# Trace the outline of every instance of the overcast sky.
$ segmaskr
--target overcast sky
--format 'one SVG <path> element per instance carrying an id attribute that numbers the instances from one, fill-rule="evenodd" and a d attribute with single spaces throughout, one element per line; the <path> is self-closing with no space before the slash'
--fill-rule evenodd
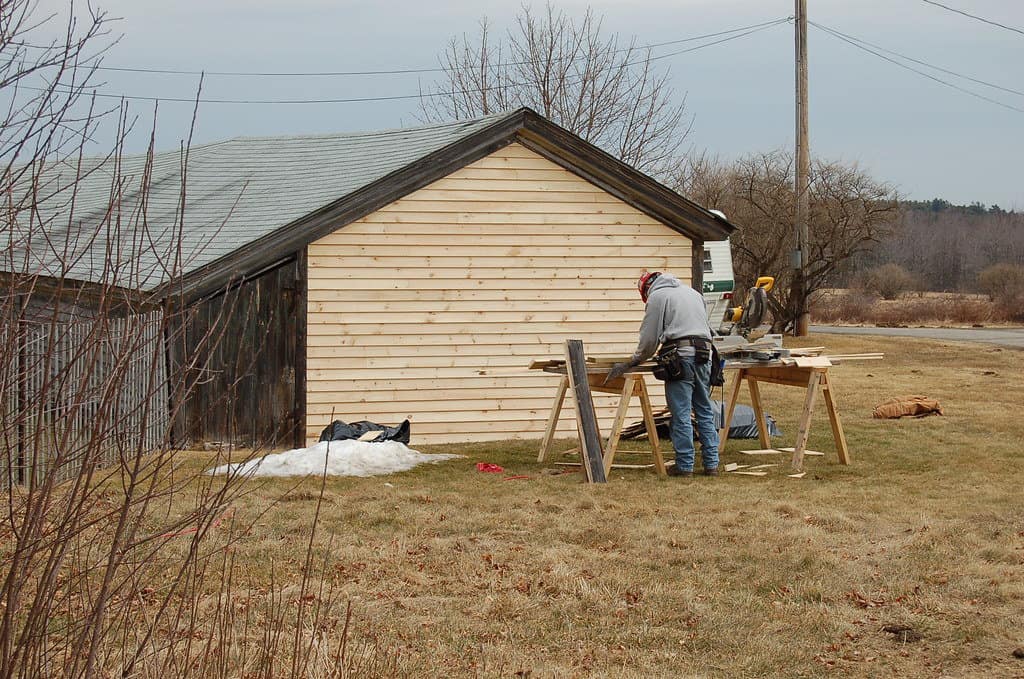
<path id="1" fill-rule="evenodd" d="M 1023 110 L 1011 110 L 970 96 L 886 62 L 812 27 L 809 33 L 811 150 L 815 156 L 856 162 L 912 199 L 940 197 L 959 203 L 976 201 L 1024 211 L 1024 97 L 932 71 L 935 76 Z M 114 25 L 121 41 L 107 54 L 104 65 L 212 71 L 339 71 L 431 67 L 450 37 L 475 32 L 483 15 L 502 31 L 510 25 L 522 3 L 493 0 L 416 0 L 347 2 L 324 0 L 92 0 L 120 20 Z M 793 27 L 783 24 L 743 38 L 658 61 L 659 68 L 669 68 L 677 96 L 684 97 L 694 125 L 687 144 L 728 157 L 793 145 Z M 1024 34 L 992 26 L 918 0 L 808 0 L 810 19 L 907 56 L 1024 93 Z M 604 20 L 605 29 L 646 45 L 725 30 L 792 15 L 792 0 L 644 0 L 583 2 L 559 0 L 555 6 L 578 16 L 590 5 Z M 379 102 L 293 106 L 205 104 L 200 107 L 196 141 L 207 142 L 232 137 L 382 129 L 417 123 L 415 99 Z M 309 99 L 414 95 L 431 74 L 318 78 L 247 78 L 206 76 L 204 98 Z M 101 91 L 143 96 L 194 97 L 197 77 L 103 72 Z M 1024 30 L 1024 2 L 1017 0 L 941 0 L 943 4 Z M 171 149 L 187 131 L 191 105 L 165 102 L 159 106 L 158 144 Z M 148 117 L 153 105 L 136 101 L 133 110 Z"/>

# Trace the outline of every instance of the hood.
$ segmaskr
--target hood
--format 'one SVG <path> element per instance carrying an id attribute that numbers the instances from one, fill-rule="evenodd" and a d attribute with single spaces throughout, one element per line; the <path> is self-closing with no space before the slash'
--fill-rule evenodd
<path id="1" fill-rule="evenodd" d="M 654 281 L 651 285 L 648 291 L 648 299 L 657 291 L 664 289 L 682 287 L 683 283 L 675 276 L 671 274 L 661 273 Z"/>

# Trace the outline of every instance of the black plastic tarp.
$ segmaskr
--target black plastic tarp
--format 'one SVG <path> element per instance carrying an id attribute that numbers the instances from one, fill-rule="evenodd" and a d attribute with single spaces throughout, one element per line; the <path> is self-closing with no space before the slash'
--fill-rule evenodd
<path id="1" fill-rule="evenodd" d="M 366 421 L 358 421 L 351 424 L 337 419 L 324 429 L 320 436 L 319 441 L 356 440 L 368 432 L 375 431 L 380 431 L 384 433 L 376 438 L 374 442 L 385 441 L 397 441 L 407 445 L 410 440 L 410 421 L 407 419 L 394 428 Z"/>
<path id="2" fill-rule="evenodd" d="M 759 436 L 753 408 L 743 404 L 736 404 L 730 423 L 729 434 L 729 439 L 757 439 Z M 712 403 L 716 414 L 715 418 L 716 428 L 721 429 L 724 423 L 725 404 L 720 401 L 713 401 Z M 772 416 L 766 413 L 765 415 L 769 436 L 781 436 L 781 432 Z"/>

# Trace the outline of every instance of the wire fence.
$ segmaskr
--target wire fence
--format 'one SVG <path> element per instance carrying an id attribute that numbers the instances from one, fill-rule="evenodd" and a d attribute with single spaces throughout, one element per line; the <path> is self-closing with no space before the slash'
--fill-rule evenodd
<path id="1" fill-rule="evenodd" d="M 3 424 L 0 442 L 6 453 L 0 457 L 0 483 L 6 491 L 19 484 L 38 484 L 48 477 L 59 483 L 77 476 L 85 464 L 100 468 L 124 463 L 134 456 L 157 449 L 170 439 L 168 383 L 162 312 L 153 312 L 117 318 L 91 318 L 60 322 L 39 323 L 23 319 L 0 325 L 0 335 L 7 359 L 0 369 L 0 395 Z"/>

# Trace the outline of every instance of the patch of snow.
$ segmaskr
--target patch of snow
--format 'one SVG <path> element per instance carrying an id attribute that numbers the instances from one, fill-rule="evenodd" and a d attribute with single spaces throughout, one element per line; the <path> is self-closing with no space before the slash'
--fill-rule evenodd
<path id="1" fill-rule="evenodd" d="M 433 463 L 460 457 L 452 454 L 424 454 L 396 441 L 374 442 L 364 442 L 353 440 L 322 442 L 308 448 L 295 449 L 280 453 L 271 454 L 245 462 L 225 465 L 209 470 L 210 475 L 235 473 L 245 476 L 291 476 L 322 475 L 326 469 L 326 475 L 366 477 L 404 471 L 425 463 Z"/>

